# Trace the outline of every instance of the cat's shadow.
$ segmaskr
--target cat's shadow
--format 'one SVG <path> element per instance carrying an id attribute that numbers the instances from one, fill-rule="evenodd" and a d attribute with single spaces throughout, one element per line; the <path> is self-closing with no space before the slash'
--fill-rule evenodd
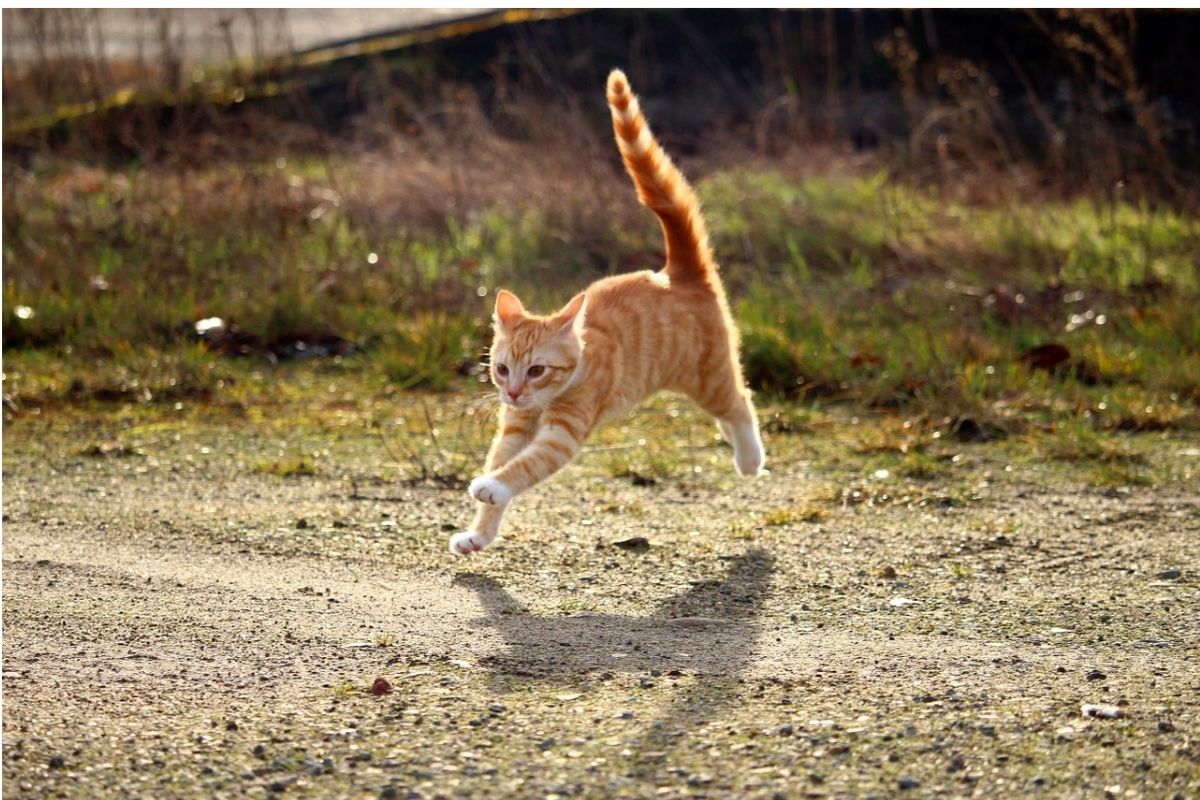
<path id="1" fill-rule="evenodd" d="M 702 727 L 740 699 L 742 677 L 755 656 L 759 628 L 754 621 L 763 607 L 774 569 L 774 559 L 763 550 L 754 549 L 728 560 L 722 577 L 692 583 L 687 590 L 662 600 L 646 617 L 582 612 L 574 615 L 546 617 L 526 613 L 519 602 L 493 578 L 474 574 L 462 574 L 455 581 L 476 591 L 488 615 L 484 623 L 497 629 L 507 647 L 482 661 L 498 677 L 506 675 L 553 681 L 577 680 L 581 675 L 643 673 L 641 681 L 670 682 L 671 697 L 657 717 L 632 731 L 625 749 L 637 756 L 627 764 L 629 774 L 656 780 L 676 780 L 679 776 L 668 774 L 671 755 Z"/>
<path id="2" fill-rule="evenodd" d="M 752 620 L 760 612 L 774 568 L 774 559 L 764 551 L 753 549 L 728 561 L 722 577 L 695 582 L 685 591 L 662 600 L 646 617 L 583 612 L 565 616 L 538 616 L 524 612 L 522 604 L 492 577 L 469 573 L 458 576 L 455 583 L 474 589 L 488 615 L 484 623 L 498 630 L 506 649 L 483 660 L 496 673 L 543 677 L 572 676 L 594 672 L 671 672 L 710 677 L 735 676 L 743 672 L 755 650 L 756 633 Z"/>

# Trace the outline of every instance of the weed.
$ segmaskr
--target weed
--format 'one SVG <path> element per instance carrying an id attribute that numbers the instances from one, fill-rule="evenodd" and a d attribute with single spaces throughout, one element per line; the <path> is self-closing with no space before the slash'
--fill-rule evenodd
<path id="1" fill-rule="evenodd" d="M 332 688 L 332 695 L 334 699 L 341 700 L 345 700 L 358 694 L 362 690 L 353 681 L 345 680 L 335 684 Z"/>
<path id="2" fill-rule="evenodd" d="M 319 470 L 315 462 L 307 456 L 301 455 L 294 455 L 272 460 L 265 460 L 257 462 L 254 466 L 254 471 L 265 474 L 274 475 L 281 478 L 310 477 L 319 474 Z"/>
<path id="3" fill-rule="evenodd" d="M 762 516 L 762 524 L 768 526 L 785 526 L 797 523 L 813 523 L 824 519 L 826 512 L 824 508 L 811 504 L 774 509 Z"/>

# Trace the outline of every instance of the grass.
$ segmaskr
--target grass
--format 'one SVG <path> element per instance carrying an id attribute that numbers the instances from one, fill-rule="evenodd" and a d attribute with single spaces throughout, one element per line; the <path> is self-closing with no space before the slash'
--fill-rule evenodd
<path id="1" fill-rule="evenodd" d="M 404 171 L 375 151 L 319 159 L 289 155 L 270 162 L 173 170 L 162 167 L 104 168 L 47 160 L 31 171 L 6 163 L 4 181 L 4 305 L 5 395 L 18 408 L 90 403 L 239 404 L 251 415 L 266 363 L 261 355 L 226 360 L 195 341 L 194 321 L 216 316 L 251 338 L 251 353 L 266 353 L 273 341 L 333 332 L 356 343 L 359 355 L 331 359 L 333 373 L 364 375 L 371 388 L 459 390 L 482 379 L 492 293 L 500 286 L 515 288 L 534 308 L 549 307 L 598 275 L 656 264 L 659 234 L 603 151 L 593 159 L 554 147 L 528 148 L 486 138 L 475 155 L 415 149 Z M 820 408 L 832 402 L 897 415 L 911 430 L 877 429 L 855 447 L 908 455 L 887 467 L 911 478 L 933 477 L 941 464 L 921 452 L 936 437 L 985 442 L 1074 421 L 1096 431 L 1200 429 L 1200 324 L 1194 310 L 1200 297 L 1200 220 L 1167 208 L 1116 202 L 1014 200 L 1002 207 L 966 206 L 890 180 L 882 172 L 810 171 L 784 161 L 770 166 L 737 157 L 697 181 L 740 324 L 747 377 L 760 396 Z M 678 475 L 673 441 L 610 455 L 610 474 L 653 481 Z M 1066 361 L 1041 370 L 1023 355 L 1046 343 L 1062 346 Z M 452 168 L 478 191 L 441 196 L 432 181 Z M 527 170 L 505 183 L 491 180 L 493 149 Z M 806 425 L 789 410 L 770 425 Z M 568 180 L 568 164 L 583 173 Z"/>

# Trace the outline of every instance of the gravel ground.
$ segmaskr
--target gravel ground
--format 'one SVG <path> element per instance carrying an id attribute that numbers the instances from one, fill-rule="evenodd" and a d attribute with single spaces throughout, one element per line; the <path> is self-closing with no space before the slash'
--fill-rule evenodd
<path id="1" fill-rule="evenodd" d="M 465 491 L 399 484 L 378 468 L 368 436 L 313 437 L 334 449 L 340 467 L 288 480 L 246 466 L 278 443 L 226 424 L 198 422 L 154 449 L 89 447 L 114 430 L 16 421 L 6 426 L 4 481 L 3 777 L 5 797 L 701 797 L 1197 797 L 1200 784 L 1200 494 L 1194 491 L 1195 449 L 1173 442 L 1161 451 L 1177 481 L 1101 490 L 1034 467 L 997 481 L 973 480 L 969 492 L 927 481 L 906 502 L 827 503 L 817 514 L 763 515 L 811 503 L 809 488 L 824 479 L 815 436 L 773 437 L 773 474 L 750 484 L 718 477 L 651 481 L 613 478 L 594 455 L 524 499 L 496 548 L 464 560 L 445 553 L 445 539 L 469 517 Z M 974 478 L 998 468 L 986 449 L 970 451 L 966 471 Z M 614 545 L 641 535 L 649 547 Z"/>

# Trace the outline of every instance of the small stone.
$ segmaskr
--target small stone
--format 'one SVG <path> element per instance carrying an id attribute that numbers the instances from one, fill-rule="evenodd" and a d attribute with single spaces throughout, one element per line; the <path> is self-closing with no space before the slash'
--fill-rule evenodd
<path id="1" fill-rule="evenodd" d="M 309 523 L 306 518 L 299 518 L 294 525 L 298 529 L 306 529 L 309 527 Z"/>
<path id="2" fill-rule="evenodd" d="M 1086 674 L 1086 679 L 1090 681 L 1102 680 L 1107 678 L 1107 674 L 1097 669 L 1093 669 Z"/>
<path id="3" fill-rule="evenodd" d="M 1156 577 L 1160 579 L 1168 580 L 1172 580 L 1180 578 L 1182 574 L 1181 570 L 1177 569 L 1170 569 L 1158 573 Z"/>
<path id="4" fill-rule="evenodd" d="M 793 735 L 794 731 L 794 727 L 790 722 L 781 726 L 778 732 L 780 736 L 789 736 Z"/>
<path id="5" fill-rule="evenodd" d="M 557 743 L 554 738 L 549 738 L 542 741 L 538 744 L 538 748 L 543 751 L 551 750 Z"/>
<path id="6" fill-rule="evenodd" d="M 226 722 L 225 729 L 228 731 L 238 731 L 238 724 L 233 720 L 229 720 Z"/>
<path id="7" fill-rule="evenodd" d="M 897 579 L 897 572 L 894 567 L 887 565 L 878 570 L 877 575 L 881 578 L 891 580 Z"/>
<path id="8" fill-rule="evenodd" d="M 898 788 L 902 790 L 914 789 L 920 787 L 920 781 L 910 777 L 901 777 L 897 783 Z"/>
<path id="9" fill-rule="evenodd" d="M 631 538 L 619 541 L 613 543 L 613 546 L 633 552 L 647 552 L 651 546 L 648 540 L 645 537 L 637 536 Z"/>
<path id="10" fill-rule="evenodd" d="M 49 759 L 48 764 L 50 768 L 57 769 L 64 767 L 65 761 L 62 756 L 54 756 Z"/>
<path id="11" fill-rule="evenodd" d="M 1177 729 L 1172 722 L 1168 720 L 1160 720 L 1157 724 L 1157 730 L 1161 733 L 1168 733 L 1173 732 Z"/>
<path id="12" fill-rule="evenodd" d="M 947 767 L 947 771 L 952 772 L 960 771 L 965 769 L 966 763 L 964 756 L 960 754 L 954 754 L 952 757 Z"/>
<path id="13" fill-rule="evenodd" d="M 493 704 L 489 705 L 489 711 L 493 714 L 500 714 L 504 713 L 507 709 L 505 705 L 498 703 Z"/>
<path id="14" fill-rule="evenodd" d="M 1085 704 L 1081 706 L 1081 713 L 1084 717 L 1104 719 L 1116 719 L 1124 716 L 1123 710 L 1116 706 L 1104 704 Z"/>

